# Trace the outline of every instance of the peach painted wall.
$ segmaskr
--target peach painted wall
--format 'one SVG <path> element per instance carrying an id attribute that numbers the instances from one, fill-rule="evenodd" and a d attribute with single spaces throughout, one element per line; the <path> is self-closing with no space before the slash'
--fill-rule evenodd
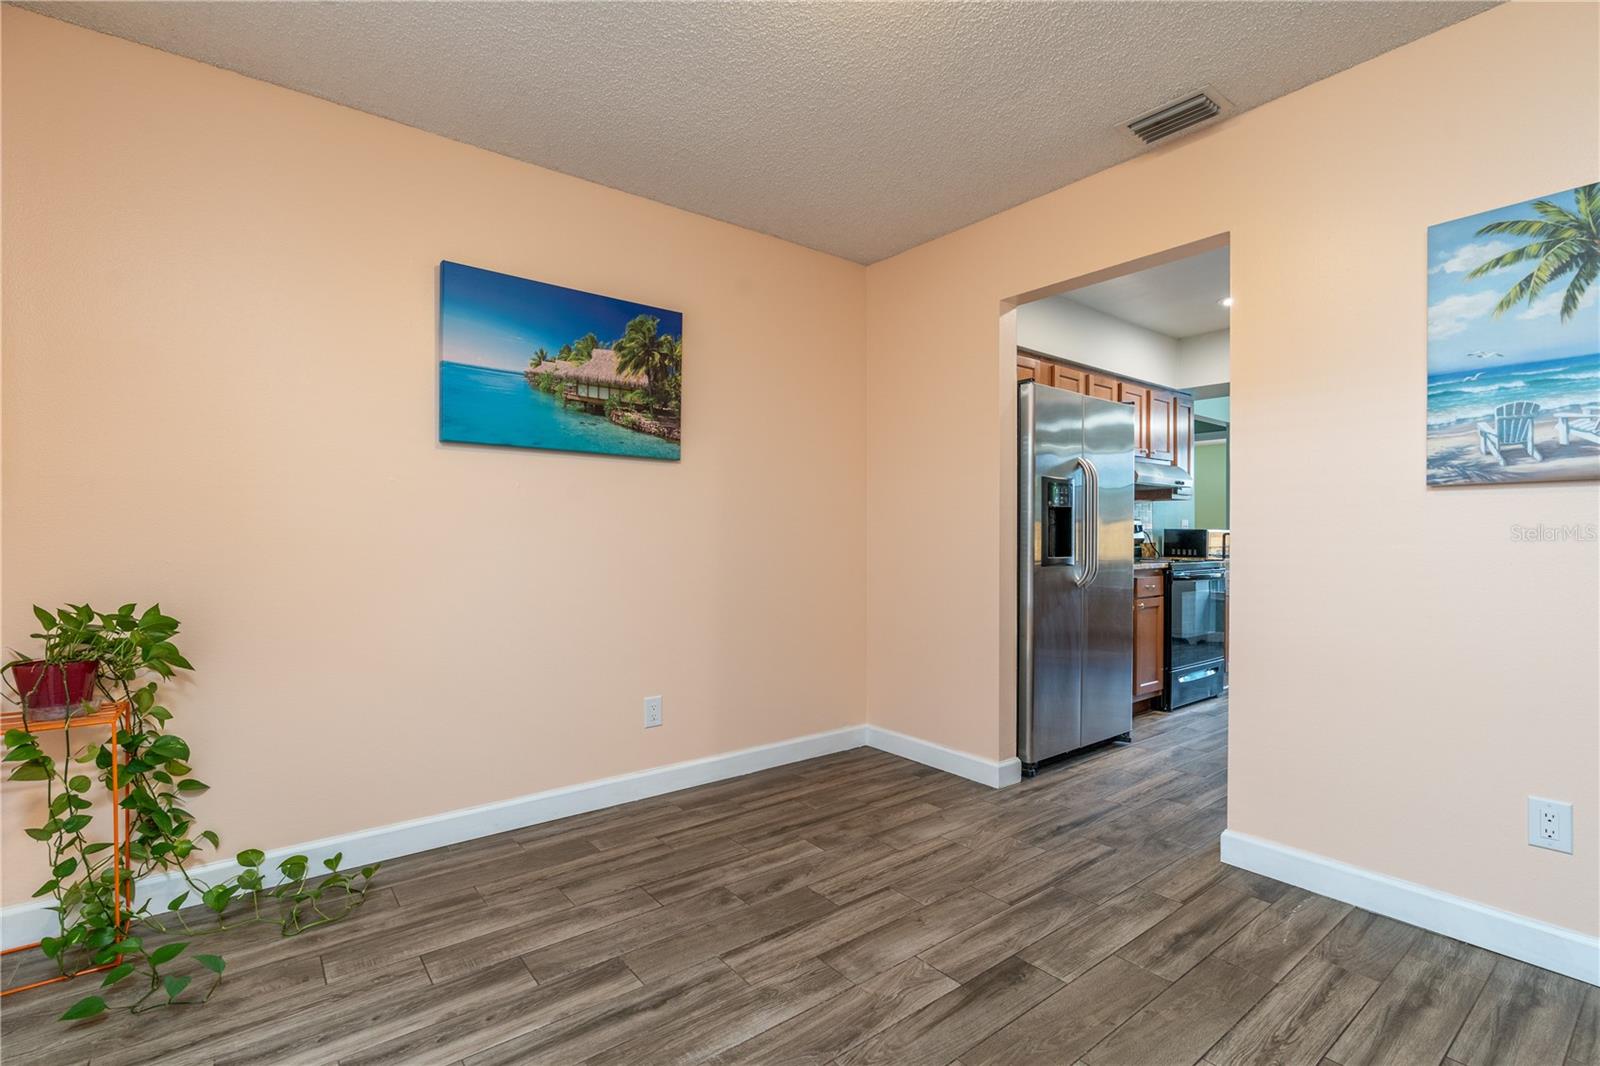
<path id="1" fill-rule="evenodd" d="M 199 671 L 171 697 L 211 792 L 194 805 L 230 849 L 279 846 L 864 722 L 864 399 L 851 388 L 865 323 L 862 267 L 242 77 L 7 7 L 4 11 L 4 644 L 25 644 L 32 602 L 159 600 L 186 623 L 181 643 Z M 686 313 L 686 435 L 680 464 L 436 443 L 436 269 L 442 258 L 677 309 Z M 24 902 L 37 882 L 22 835 L 36 797 L 6 785 L 4 903 Z M 643 731 L 641 697 L 665 695 L 665 727 Z"/>
<path id="2" fill-rule="evenodd" d="M 1234 586 L 1230 827 L 1586 933 L 1599 929 L 1600 767 L 1600 551 L 1594 542 L 1516 543 L 1512 526 L 1600 523 L 1600 493 L 1594 483 L 1428 491 L 1423 481 L 1427 225 L 1600 178 L 1600 6 L 1507 4 L 1220 125 L 869 268 L 869 711 L 872 722 L 996 759 L 1014 753 L 1014 387 L 1008 299 L 1187 243 L 1231 236 Z M 1569 798 L 1575 805 L 1576 855 L 1530 849 L 1525 842 L 1525 796 Z M 1537 55 L 1536 90 L 1505 72 Z"/>

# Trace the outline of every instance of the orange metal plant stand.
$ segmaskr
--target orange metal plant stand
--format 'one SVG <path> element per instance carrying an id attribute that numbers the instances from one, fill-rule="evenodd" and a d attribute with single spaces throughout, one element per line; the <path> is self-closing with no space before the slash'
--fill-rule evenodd
<path id="1" fill-rule="evenodd" d="M 113 830 L 113 889 L 117 928 L 126 928 L 127 917 L 123 905 L 125 897 L 131 897 L 132 884 L 124 885 L 120 874 L 128 865 L 128 842 L 131 831 L 131 812 L 123 811 L 118 805 L 126 788 L 118 780 L 119 761 L 118 727 L 131 727 L 131 708 L 128 700 L 101 703 L 95 710 L 56 720 L 40 720 L 25 716 L 19 711 L 0 712 L 0 727 L 6 730 L 21 729 L 34 734 L 58 732 L 85 727 L 109 726 L 112 761 Z M 111 969 L 122 961 L 120 954 L 114 961 L 74 971 L 16 987 L 0 990 L 0 997 L 67 980 L 79 976 Z M 41 941 L 1 951 L 5 955 L 39 948 Z"/>

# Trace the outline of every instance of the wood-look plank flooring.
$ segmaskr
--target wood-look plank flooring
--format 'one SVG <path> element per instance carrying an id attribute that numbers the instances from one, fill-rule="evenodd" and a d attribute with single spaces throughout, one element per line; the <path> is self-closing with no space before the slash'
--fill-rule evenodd
<path id="1" fill-rule="evenodd" d="M 1171 714 L 1139 716 L 1133 744 L 1095 750 L 999 792 L 866 748 L 389 862 L 367 907 L 343 924 L 285 940 L 263 925 L 227 932 L 213 946 L 229 958 L 228 979 L 207 1006 L 65 1024 L 54 1017 L 97 983 L 93 977 L 8 999 L 0 1009 L 0 1057 L 6 1064 L 468 1064 L 761 1064 L 981 1066 L 1405 1066 L 1600 1065 L 1600 989 L 1220 864 L 1216 842 L 1225 822 L 1226 701 L 1220 699 Z M 36 963 L 9 959 L 6 983 L 26 981 Z"/>

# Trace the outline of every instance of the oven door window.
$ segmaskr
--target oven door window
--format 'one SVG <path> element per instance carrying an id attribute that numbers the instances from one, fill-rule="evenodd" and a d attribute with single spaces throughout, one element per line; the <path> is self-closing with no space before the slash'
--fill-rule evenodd
<path id="1" fill-rule="evenodd" d="M 1169 618 L 1169 668 L 1179 672 L 1184 667 L 1222 658 L 1225 622 L 1225 579 L 1220 577 L 1187 579 L 1174 577 L 1171 585 L 1172 602 L 1168 604 Z"/>

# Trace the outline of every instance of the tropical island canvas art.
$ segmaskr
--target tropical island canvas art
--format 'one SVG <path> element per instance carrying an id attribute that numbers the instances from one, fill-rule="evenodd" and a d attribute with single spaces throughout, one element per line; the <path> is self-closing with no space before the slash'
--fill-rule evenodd
<path id="1" fill-rule="evenodd" d="M 1446 485 L 1598 479 L 1600 475 L 1600 290 L 1600 184 L 1589 184 L 1553 195 L 1429 227 L 1427 443 L 1427 484 Z"/>
<path id="2" fill-rule="evenodd" d="M 676 460 L 680 455 L 682 371 L 682 313 L 443 261 L 440 265 L 440 440 Z"/>

